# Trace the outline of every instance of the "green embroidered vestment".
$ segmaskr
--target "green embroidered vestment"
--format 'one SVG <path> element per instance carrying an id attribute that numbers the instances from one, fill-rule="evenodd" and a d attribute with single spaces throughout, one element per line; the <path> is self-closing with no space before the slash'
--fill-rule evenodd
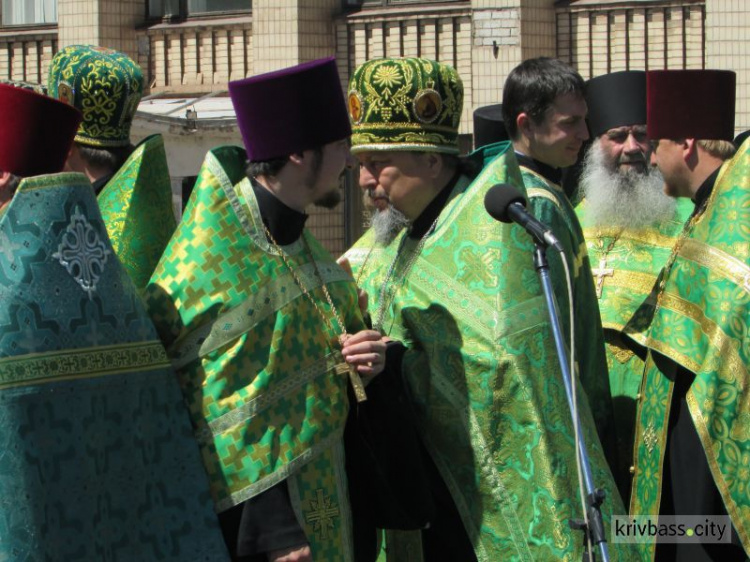
<path id="1" fill-rule="evenodd" d="M 672 219 L 654 226 L 637 228 L 611 227 L 594 227 L 587 220 L 585 199 L 575 208 L 581 221 L 591 262 L 597 266 L 592 271 L 599 298 L 599 307 L 606 345 L 606 354 L 616 427 L 618 450 L 618 464 L 613 470 L 624 500 L 628 500 L 632 476 L 631 472 L 636 403 L 644 368 L 646 334 L 648 326 L 633 317 L 641 307 L 652 308 L 654 304 L 653 291 L 658 274 L 668 258 L 680 232 L 693 209 L 692 203 L 686 199 L 680 199 Z"/>
<path id="2" fill-rule="evenodd" d="M 527 191 L 529 212 L 550 228 L 562 244 L 572 279 L 573 307 L 575 321 L 576 363 L 582 384 L 587 393 L 599 435 L 610 463 L 616 463 L 616 440 L 613 410 L 604 347 L 604 339 L 594 285 L 590 273 L 591 269 L 582 230 L 571 204 L 560 186 L 549 181 L 531 169 L 521 166 L 523 181 Z M 558 252 L 549 249 L 547 253 L 550 269 L 550 274 L 568 349 L 570 338 L 570 309 L 565 270 Z"/>
<path id="3" fill-rule="evenodd" d="M 28 561 L 35 560 L 95 562 L 109 560 L 182 562 L 188 560 L 223 562 L 229 559 L 208 491 L 208 483 L 178 385 L 167 356 L 138 293 L 111 246 L 91 185 L 83 174 L 67 173 L 24 178 L 0 221 L 0 521 L 0 560 Z"/>
<path id="4" fill-rule="evenodd" d="M 386 247 L 375 246 L 371 230 L 346 254 L 369 297 L 370 312 L 375 319 L 383 296 L 388 299 L 382 324 L 387 334 L 409 346 L 401 366 L 412 393 L 418 420 L 418 428 L 430 454 L 447 485 L 480 561 L 515 560 L 581 560 L 582 536 L 568 527 L 569 519 L 580 515 L 571 422 L 540 285 L 532 264 L 532 241 L 521 227 L 495 222 L 486 212 L 482 201 L 489 187 L 508 181 L 524 191 L 518 167 L 507 142 L 473 182 L 462 177 L 438 218 L 434 232 L 426 238 L 418 257 L 413 256 L 420 243 L 402 234 Z M 601 448 L 584 391 L 578 393 L 578 402 L 595 481 L 607 490 L 604 517 L 625 513 Z M 614 560 L 631 560 L 627 544 L 610 545 Z"/>
<path id="5" fill-rule="evenodd" d="M 138 289 L 143 291 L 175 228 L 175 222 L 169 173 L 162 135 L 152 135 L 141 142 L 126 161 L 107 183 L 98 196 L 98 202 L 114 249 Z"/>
<path id="6" fill-rule="evenodd" d="M 664 269 L 657 299 L 656 310 L 647 341 L 649 349 L 638 408 L 635 441 L 635 473 L 630 509 L 632 513 L 657 515 L 660 507 L 663 459 L 667 438 L 667 427 L 674 383 L 661 371 L 654 360 L 657 353 L 696 374 L 687 395 L 687 404 L 715 482 L 745 550 L 750 553 L 750 405 L 747 398 L 748 368 L 750 361 L 750 340 L 748 333 L 750 292 L 750 144 L 747 140 L 733 158 L 724 163 L 704 212 L 691 219 Z M 653 559 L 654 544 L 642 545 L 644 558 Z"/>
<path id="7" fill-rule="evenodd" d="M 178 374 L 197 434 L 217 511 L 224 511 L 286 479 L 292 504 L 311 545 L 315 560 L 352 561 L 352 536 L 344 468 L 343 431 L 348 411 L 347 376 L 336 367 L 343 359 L 333 343 L 339 334 L 331 331 L 296 282 L 278 251 L 267 241 L 252 186 L 244 174 L 245 152 L 238 147 L 222 147 L 209 151 L 182 220 L 155 271 L 146 292 L 147 303 Z M 313 257 L 301 239 L 283 248 L 304 286 L 337 331 L 339 327 L 323 293 L 312 256 L 348 331 L 353 334 L 364 327 L 357 303 L 356 288 L 350 278 L 308 232 L 304 233 Z"/>

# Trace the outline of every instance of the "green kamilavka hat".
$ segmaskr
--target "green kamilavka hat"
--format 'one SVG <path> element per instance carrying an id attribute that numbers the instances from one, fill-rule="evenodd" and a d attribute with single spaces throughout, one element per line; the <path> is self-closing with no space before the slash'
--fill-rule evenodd
<path id="1" fill-rule="evenodd" d="M 62 49 L 55 56 L 50 67 L 48 83 L 49 95 L 72 105 L 83 113 L 83 119 L 75 139 L 78 143 L 100 148 L 126 146 L 130 144 L 130 128 L 143 92 L 143 76 L 141 68 L 124 53 L 101 47 L 73 45 Z"/>
<path id="2" fill-rule="evenodd" d="M 424 151 L 458 154 L 458 131 L 463 103 L 463 85 L 455 69 L 448 65 L 424 58 L 385 58 L 366 62 L 356 69 L 349 84 L 348 109 L 352 125 L 352 153 L 380 150 Z"/>

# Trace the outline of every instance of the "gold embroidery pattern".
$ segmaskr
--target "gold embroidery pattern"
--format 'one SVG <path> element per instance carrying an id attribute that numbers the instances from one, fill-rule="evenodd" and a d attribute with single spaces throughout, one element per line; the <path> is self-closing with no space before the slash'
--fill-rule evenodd
<path id="1" fill-rule="evenodd" d="M 0 389 L 25 385 L 49 383 L 78 378 L 91 378 L 137 371 L 165 368 L 170 364 L 160 342 L 138 342 L 138 343 L 109 347 L 101 347 L 59 351 L 8 358 L 0 360 Z"/>
<path id="2" fill-rule="evenodd" d="M 633 351 L 623 346 L 610 341 L 608 344 L 609 350 L 611 353 L 619 363 L 624 364 L 626 363 L 635 355 Z M 618 341 L 622 338 L 618 337 Z"/>
<path id="3" fill-rule="evenodd" d="M 303 368 L 293 377 L 288 378 L 268 392 L 264 393 L 258 397 L 247 402 L 240 407 L 225 414 L 209 422 L 207 430 L 200 435 L 200 439 L 207 442 L 216 435 L 226 432 L 256 416 L 271 405 L 282 399 L 291 397 L 298 389 L 313 380 L 335 369 L 335 365 L 341 358 L 340 353 L 331 355 Z"/>
<path id="4" fill-rule="evenodd" d="M 719 275 L 729 280 L 739 287 L 750 293 L 750 268 L 745 263 L 715 247 L 706 245 L 694 239 L 687 239 L 681 248 L 679 254 L 680 257 L 693 262 L 710 270 L 712 275 Z"/>
<path id="5" fill-rule="evenodd" d="M 707 454 L 706 456 L 716 485 L 720 492 L 728 513 L 743 544 L 750 542 L 750 530 L 747 524 L 747 511 L 742 509 L 733 498 L 725 476 L 720 467 L 716 454 Z M 705 451 L 714 451 L 712 444 L 716 441 L 711 436 L 708 429 L 706 420 L 703 416 L 692 389 L 687 395 L 686 399 L 695 427 Z M 745 454 L 742 459 L 736 459 L 737 472 L 741 472 L 747 482 L 746 474 L 750 473 L 750 460 Z M 730 441 L 725 441 L 728 450 L 734 450 Z"/>
<path id="6" fill-rule="evenodd" d="M 707 335 L 708 342 L 711 348 L 718 350 L 723 359 L 717 367 L 717 373 L 720 378 L 727 381 L 748 380 L 747 366 L 741 360 L 731 338 L 714 322 L 705 316 L 704 311 L 698 306 L 670 293 L 662 293 L 661 307 L 672 311 L 690 319 L 701 327 L 702 332 Z M 664 344 L 649 337 L 648 346 L 671 358 L 695 373 L 700 373 L 701 365 L 690 355 L 685 354 L 682 350 Z"/>
<path id="7" fill-rule="evenodd" d="M 340 512 L 339 507 L 330 496 L 326 496 L 322 488 L 316 489 L 316 498 L 309 501 L 310 508 L 306 514 L 306 520 L 312 527 L 319 539 L 324 540 L 329 539 L 332 535 L 334 528 L 335 519 L 340 516 Z"/>
<path id="8" fill-rule="evenodd" d="M 621 237 L 622 241 L 630 241 L 639 244 L 657 247 L 670 250 L 674 247 L 676 240 L 674 236 L 666 236 L 653 229 L 628 229 Z M 616 236 L 621 229 L 620 227 L 598 228 L 584 228 L 584 235 L 587 240 L 593 239 L 597 234 L 603 238 L 610 238 Z"/>
<path id="9" fill-rule="evenodd" d="M 653 453 L 655 447 L 659 440 L 658 436 L 652 421 L 647 427 L 644 432 L 643 436 L 643 440 L 649 453 Z"/>

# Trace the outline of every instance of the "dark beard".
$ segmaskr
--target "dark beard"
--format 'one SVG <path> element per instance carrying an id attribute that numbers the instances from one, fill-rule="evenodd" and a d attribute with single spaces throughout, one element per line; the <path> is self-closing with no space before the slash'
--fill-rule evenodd
<path id="1" fill-rule="evenodd" d="M 315 206 L 331 210 L 335 208 L 339 204 L 341 200 L 341 195 L 339 189 L 335 189 L 330 191 L 325 194 L 320 198 L 313 202 Z"/>

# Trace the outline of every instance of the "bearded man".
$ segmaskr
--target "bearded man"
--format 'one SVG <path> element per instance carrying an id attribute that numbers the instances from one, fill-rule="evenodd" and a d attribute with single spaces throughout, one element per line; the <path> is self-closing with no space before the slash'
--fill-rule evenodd
<path id="1" fill-rule="evenodd" d="M 357 280 L 370 295 L 369 310 L 374 328 L 404 344 L 399 365 L 414 410 L 436 516 L 420 533 L 388 533 L 388 559 L 429 562 L 487 560 L 581 560 L 582 540 L 568 523 L 578 512 L 572 425 L 556 360 L 547 312 L 531 258 L 532 242 L 518 225 L 501 224 L 491 218 L 482 203 L 491 186 L 508 182 L 527 194 L 511 143 L 495 143 L 459 160 L 458 134 L 464 94 L 461 79 L 453 66 L 423 58 L 385 58 L 366 61 L 353 72 L 349 86 L 349 112 L 353 125 L 352 152 L 360 162 L 359 184 L 378 209 L 372 228 L 346 254 Z M 603 510 L 605 519 L 622 508 L 599 441 L 583 383 L 578 391 L 583 433 L 590 448 L 594 478 L 608 490 Z M 634 560 L 627 544 L 612 544 L 612 559 Z"/>
<path id="2" fill-rule="evenodd" d="M 632 321 L 635 312 L 646 302 L 660 270 L 666 261 L 677 235 L 693 208 L 689 201 L 673 199 L 664 193 L 661 173 L 649 164 L 651 149 L 646 132 L 646 73 L 641 71 L 623 71 L 597 77 L 588 81 L 586 99 L 589 110 L 588 119 L 593 142 L 584 159 L 578 192 L 582 200 L 576 210 L 582 225 L 593 273 L 605 337 L 609 378 L 617 427 L 618 462 L 612 469 L 624 500 L 629 498 L 636 402 L 643 371 L 645 352 L 645 330 Z"/>
<path id="3" fill-rule="evenodd" d="M 364 328 L 354 283 L 305 227 L 309 205 L 332 207 L 339 201 L 339 176 L 353 160 L 349 152 L 350 126 L 334 58 L 326 58 L 229 83 L 229 89 L 246 149 L 226 145 L 209 151 L 183 217 L 146 290 L 146 300 L 176 368 L 197 434 L 222 530 L 233 560 L 288 562 L 363 560 L 355 553 L 353 519 L 345 471 L 344 429 L 350 409 L 348 379 L 362 400 L 361 378 L 382 372 L 386 346 L 379 333 Z"/>

